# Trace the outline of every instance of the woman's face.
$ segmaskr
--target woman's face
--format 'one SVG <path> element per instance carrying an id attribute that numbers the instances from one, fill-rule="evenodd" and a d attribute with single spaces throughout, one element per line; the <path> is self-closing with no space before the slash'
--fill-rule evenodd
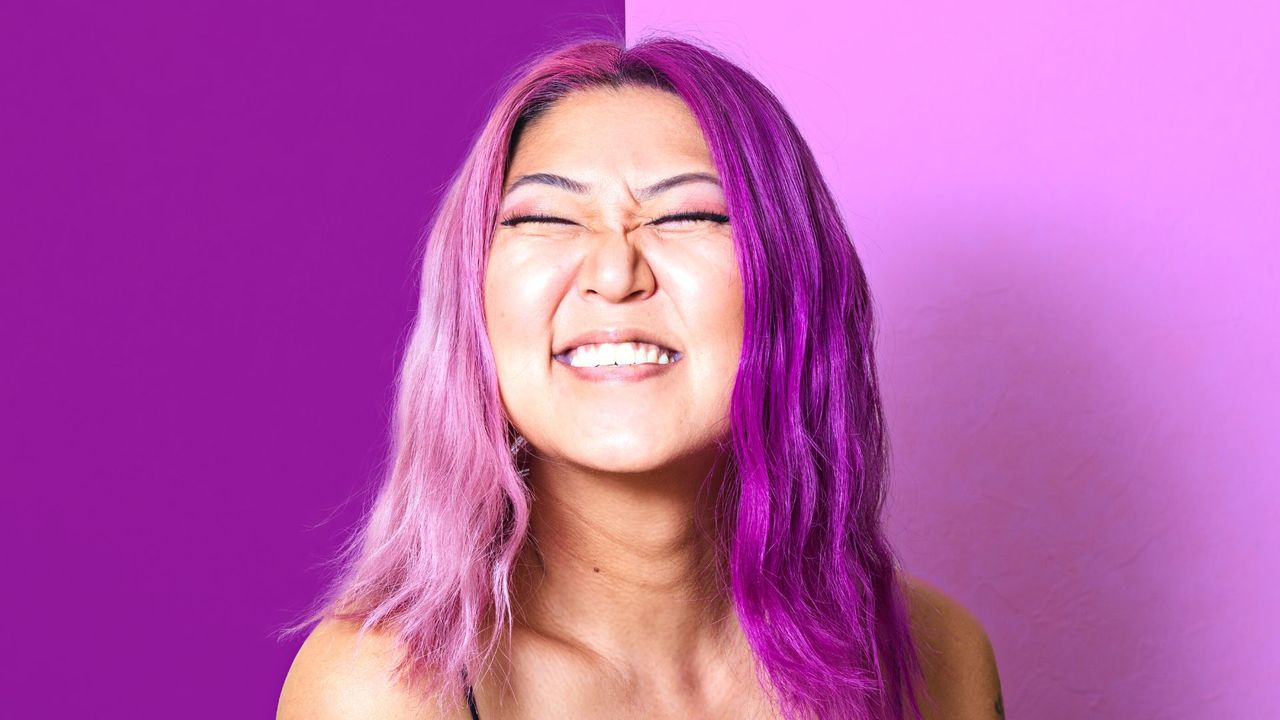
<path id="1" fill-rule="evenodd" d="M 647 472 L 707 449 L 727 432 L 729 403 L 743 338 L 743 301 L 740 277 L 719 179 L 698 123 L 680 97 L 654 88 L 579 91 L 562 99 L 524 130 L 511 161 L 485 275 L 484 298 L 488 335 L 495 358 L 502 400 L 512 423 L 543 459 L 598 471 Z M 520 220 L 529 215 L 545 216 L 544 221 Z"/>

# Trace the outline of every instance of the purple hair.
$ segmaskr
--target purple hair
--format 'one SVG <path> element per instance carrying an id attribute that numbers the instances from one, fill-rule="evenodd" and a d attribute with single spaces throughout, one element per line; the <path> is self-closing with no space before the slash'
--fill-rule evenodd
<path id="1" fill-rule="evenodd" d="M 641 86 L 667 90 L 682 98 L 698 121 L 723 184 L 743 286 L 745 313 L 743 349 L 731 400 L 730 484 L 716 499 L 717 549 L 736 611 L 757 662 L 758 677 L 789 720 L 810 716 L 867 720 L 921 715 L 914 692 L 922 685 L 897 559 L 884 534 L 881 518 L 888 472 L 888 448 L 874 356 L 873 312 L 866 276 L 829 190 L 804 139 L 775 96 L 751 75 L 711 49 L 684 39 L 654 36 L 628 49 L 612 39 L 576 39 L 518 68 L 452 181 L 426 236 L 419 309 L 398 379 L 390 468 L 366 520 L 341 551 L 339 576 L 307 622 L 334 616 L 392 629 L 404 653 L 397 670 L 413 685 L 447 703 L 463 696 L 466 668 L 484 666 L 511 630 L 510 578 L 528 530 L 531 499 L 513 430 L 502 407 L 483 313 L 482 279 L 510 155 L 523 127 L 563 96 L 579 90 Z"/>

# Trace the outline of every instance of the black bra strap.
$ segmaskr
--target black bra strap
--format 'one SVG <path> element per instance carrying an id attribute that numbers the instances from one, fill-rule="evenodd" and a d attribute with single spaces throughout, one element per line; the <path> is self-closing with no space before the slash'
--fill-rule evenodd
<path id="1" fill-rule="evenodd" d="M 478 712 L 472 686 L 468 680 L 467 672 L 464 668 L 461 673 L 461 677 L 465 685 L 465 695 L 472 720 L 479 720 Z"/>
<path id="2" fill-rule="evenodd" d="M 472 687 L 469 685 L 466 686 L 466 697 L 472 720 L 479 720 L 479 717 Z"/>

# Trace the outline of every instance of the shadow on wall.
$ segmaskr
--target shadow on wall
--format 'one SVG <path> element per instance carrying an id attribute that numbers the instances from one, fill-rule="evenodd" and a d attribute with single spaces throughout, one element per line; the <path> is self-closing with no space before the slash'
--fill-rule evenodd
<path id="1" fill-rule="evenodd" d="M 1215 581 L 1204 542 L 1208 534 L 1191 495 L 1180 490 L 1205 486 L 1190 447 L 1203 440 L 1203 429 L 1178 410 L 1196 396 L 1198 380 L 1182 362 L 1189 338 L 1170 335 L 1150 319 L 1136 288 L 1167 287 L 1166 278 L 1134 277 L 1153 272 L 1143 258 L 1101 254 L 1093 246 L 1097 233 L 1083 223 L 961 210 L 916 220 L 895 217 L 895 237 L 873 242 L 894 247 L 894 265 L 875 288 L 881 317 L 880 354 L 894 460 L 890 531 L 912 572 L 935 582 L 975 612 L 993 638 L 1009 714 L 1053 720 L 1086 717 L 1193 718 L 1220 691 L 1203 674 L 1206 654 L 1216 604 L 1203 588 Z"/>

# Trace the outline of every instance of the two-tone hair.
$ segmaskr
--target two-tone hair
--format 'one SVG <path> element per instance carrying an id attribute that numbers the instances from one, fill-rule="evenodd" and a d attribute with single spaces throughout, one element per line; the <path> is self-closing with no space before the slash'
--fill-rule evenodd
<path id="1" fill-rule="evenodd" d="M 898 562 L 882 528 L 889 455 L 874 353 L 875 322 L 867 279 L 841 215 L 806 142 L 776 97 L 745 70 L 695 41 L 654 36 L 628 48 L 610 39 L 579 39 L 537 57 L 514 72 L 448 189 L 425 236 L 419 308 L 400 371 L 386 477 L 365 521 L 341 551 L 339 577 L 302 626 L 333 615 L 392 630 L 404 652 L 398 671 L 416 687 L 447 702 L 462 697 L 466 668 L 482 667 L 510 636 L 512 571 L 528 532 L 532 498 L 500 396 L 483 313 L 482 282 L 508 164 L 523 127 L 570 92 L 636 86 L 656 88 L 679 95 L 698 120 L 724 188 L 745 303 L 743 346 L 730 405 L 731 437 L 725 444 L 732 473 L 729 491 L 716 493 L 717 549 L 729 594 L 757 663 L 759 678 L 790 720 L 807 717 L 869 720 L 921 715 L 914 695 L 921 679 Z"/>

